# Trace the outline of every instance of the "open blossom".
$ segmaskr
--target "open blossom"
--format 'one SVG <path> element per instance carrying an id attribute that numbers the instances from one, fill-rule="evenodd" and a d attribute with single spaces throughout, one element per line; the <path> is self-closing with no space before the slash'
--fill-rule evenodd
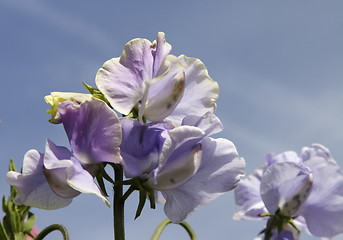
<path id="1" fill-rule="evenodd" d="M 164 210 L 167 216 L 172 222 L 177 223 L 181 222 L 191 213 L 200 207 L 215 199 L 222 194 L 233 189 L 244 172 L 245 162 L 243 158 L 239 157 L 235 147 L 231 141 L 222 138 L 214 139 L 209 136 L 222 130 L 222 126 L 218 118 L 209 112 L 201 117 L 193 116 L 189 116 L 184 119 L 181 126 L 171 129 L 164 127 L 162 123 L 148 126 L 142 126 L 139 122 L 123 124 L 123 141 L 122 148 L 124 171 L 132 176 L 138 176 L 144 180 L 144 188 L 155 190 L 157 195 L 165 202 Z M 125 149 L 136 149 L 137 152 L 142 154 L 136 154 L 132 151 L 125 152 Z M 127 138 L 126 132 L 130 132 L 131 136 Z M 135 135 L 136 140 L 132 139 Z"/>
<path id="2" fill-rule="evenodd" d="M 276 155 L 269 155 L 265 166 L 259 169 L 252 175 L 241 181 L 235 191 L 235 195 L 237 207 L 237 211 L 234 218 L 239 219 L 264 219 L 258 215 L 267 213 L 274 214 L 274 218 L 280 216 L 294 219 L 294 223 L 299 227 L 305 228 L 314 236 L 329 238 L 343 232 L 343 193 L 343 174 L 327 148 L 318 144 L 314 144 L 309 147 L 304 147 L 300 156 L 291 151 Z M 288 221 L 283 227 L 291 227 Z"/>
<path id="3" fill-rule="evenodd" d="M 164 34 L 160 32 L 157 36 L 157 40 L 152 43 L 146 39 L 134 39 L 126 44 L 121 56 L 107 61 L 98 72 L 96 78 L 96 83 L 100 91 L 103 93 L 114 109 L 125 115 L 133 111 L 137 113 L 141 121 L 144 119 L 157 122 L 166 118 L 179 123 L 187 115 L 202 115 L 209 111 L 213 112 L 215 108 L 215 101 L 218 97 L 218 85 L 208 75 L 206 67 L 199 59 L 187 57 L 183 55 L 178 57 L 169 54 L 171 50 L 171 45 L 166 42 Z"/>
<path id="4" fill-rule="evenodd" d="M 18 195 L 15 200 L 16 204 L 46 209 L 54 209 L 64 207 L 71 203 L 72 199 L 82 193 L 91 193 L 95 194 L 101 198 L 109 205 L 108 201 L 95 183 L 93 179 L 98 169 L 98 163 L 103 162 L 108 162 L 119 163 L 121 159 L 119 152 L 119 146 L 121 142 L 121 130 L 119 120 L 113 111 L 103 102 L 97 99 L 92 99 L 82 102 L 64 101 L 58 105 L 58 111 L 59 121 L 63 123 L 65 129 L 71 145 L 72 151 L 64 147 L 55 145 L 52 141 L 47 140 L 44 154 L 40 153 L 36 150 L 31 150 L 27 152 L 24 158 L 23 171 L 20 173 L 11 171 L 7 173 L 7 181 L 18 190 Z"/>

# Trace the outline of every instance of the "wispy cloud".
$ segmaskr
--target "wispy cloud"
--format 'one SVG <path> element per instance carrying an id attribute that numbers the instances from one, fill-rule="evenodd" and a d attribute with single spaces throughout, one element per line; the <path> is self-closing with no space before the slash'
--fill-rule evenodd
<path id="1" fill-rule="evenodd" d="M 33 18 L 43 21 L 67 35 L 77 38 L 82 39 L 82 42 L 86 42 L 94 47 L 100 51 L 105 51 L 109 49 L 109 47 L 114 45 L 113 38 L 108 35 L 90 22 L 76 15 L 71 15 L 67 13 L 52 7 L 48 2 L 44 1 L 30 0 L 31 1 L 8 0 L 4 0 L 0 2 L 0 4 L 4 7 L 10 8 L 19 12 L 22 14 L 25 14 Z"/>

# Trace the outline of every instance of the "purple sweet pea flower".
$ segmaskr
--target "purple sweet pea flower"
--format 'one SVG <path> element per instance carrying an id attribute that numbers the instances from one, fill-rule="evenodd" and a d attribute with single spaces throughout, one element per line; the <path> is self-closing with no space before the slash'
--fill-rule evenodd
<path id="1" fill-rule="evenodd" d="M 234 188 L 244 172 L 245 164 L 244 159 L 239 157 L 235 147 L 232 142 L 225 139 L 213 139 L 208 136 L 222 130 L 222 126 L 218 118 L 209 112 L 202 117 L 191 116 L 187 117 L 183 120 L 183 125 L 170 130 L 161 127 L 161 130 L 154 130 L 158 133 L 158 137 L 150 137 L 151 142 L 143 142 L 138 144 L 136 139 L 129 142 L 136 145 L 129 148 L 143 148 L 138 153 L 150 148 L 154 156 L 153 161 L 147 159 L 146 157 L 139 158 L 138 154 L 134 162 L 147 161 L 156 166 L 149 172 L 146 171 L 139 177 L 144 179 L 144 188 L 155 190 L 158 197 L 165 202 L 164 210 L 167 216 L 172 222 L 177 223 L 181 222 L 192 212 L 226 192 Z M 124 156 L 123 157 L 123 165 L 133 168 L 125 172 L 142 172 L 142 167 L 143 163 L 139 164 L 128 163 L 133 160 Z M 142 137 L 142 127 L 136 129 L 140 133 L 135 134 L 131 131 L 131 136 Z M 147 132 L 155 127 L 146 127 L 146 134 L 152 136 L 154 134 Z M 162 140 L 163 142 L 162 148 L 160 148 Z M 123 145 L 121 149 L 126 149 Z"/>
<path id="2" fill-rule="evenodd" d="M 104 200 L 107 205 L 109 205 L 108 201 L 95 183 L 93 179 L 99 168 L 98 164 L 102 162 L 108 162 L 117 163 L 121 162 L 119 150 L 119 146 L 121 142 L 121 129 L 119 120 L 115 113 L 102 101 L 88 96 L 84 101 L 63 101 L 58 103 L 57 110 L 53 115 L 58 117 L 58 123 L 63 123 L 65 129 L 71 145 L 72 151 L 64 147 L 57 146 L 48 139 L 44 155 L 35 150 L 31 150 L 25 155 L 23 173 L 10 172 L 6 175 L 9 183 L 18 189 L 19 194 L 16 199 L 16 203 L 47 209 L 54 209 L 67 206 L 73 199 L 81 193 L 91 193 L 95 194 Z"/>
<path id="3" fill-rule="evenodd" d="M 160 121 L 166 118 L 173 121 L 176 121 L 176 125 L 180 125 L 181 120 L 187 115 L 202 115 L 209 111 L 213 112 L 215 108 L 215 101 L 218 97 L 218 85 L 209 77 L 205 66 L 199 59 L 187 57 L 183 55 L 177 57 L 169 54 L 171 50 L 171 46 L 166 42 L 164 34 L 160 32 L 157 36 L 157 40 L 152 43 L 146 39 L 134 39 L 126 44 L 121 56 L 107 61 L 98 72 L 96 78 L 96 83 L 101 92 L 103 93 L 114 108 L 122 114 L 127 115 L 132 111 L 137 111 L 140 120 L 145 119 L 156 122 Z"/>
<path id="4" fill-rule="evenodd" d="M 73 153 L 81 161 L 86 164 L 93 164 L 101 162 L 121 163 L 121 159 L 119 146 L 121 143 L 121 128 L 119 119 L 113 110 L 108 107 L 104 102 L 95 98 L 90 99 L 81 103 L 73 101 L 65 101 L 59 104 L 58 109 L 60 120 L 63 125 L 68 137 Z"/>
<path id="5" fill-rule="evenodd" d="M 18 195 L 14 200 L 17 205 L 25 205 L 45 209 L 56 209 L 64 207 L 70 204 L 73 198 L 77 196 L 81 193 L 91 193 L 95 194 L 104 200 L 107 205 L 109 205 L 108 201 L 94 182 L 91 174 L 83 168 L 81 164 L 73 155 L 69 150 L 64 147 L 57 146 L 49 140 L 47 140 L 45 154 L 42 154 L 35 150 L 31 150 L 26 153 L 24 160 L 23 172 L 21 173 L 11 171 L 7 173 L 7 180 L 9 184 L 15 187 L 18 191 Z"/>
<path id="6" fill-rule="evenodd" d="M 303 148 L 300 158 L 293 152 L 286 152 L 275 156 L 269 155 L 267 158 L 267 165 L 257 170 L 255 174 L 241 181 L 235 191 L 235 195 L 237 207 L 237 211 L 234 218 L 260 218 L 257 214 L 269 213 L 287 217 L 294 220 L 295 224 L 306 229 L 313 235 L 320 237 L 332 237 L 343 232 L 343 227 L 341 223 L 343 220 L 343 174 L 327 148 L 318 144 L 313 144 L 312 146 Z"/>

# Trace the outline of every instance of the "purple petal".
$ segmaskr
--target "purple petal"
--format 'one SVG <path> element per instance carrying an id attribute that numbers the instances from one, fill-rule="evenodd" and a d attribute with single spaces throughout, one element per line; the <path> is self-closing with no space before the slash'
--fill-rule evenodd
<path id="1" fill-rule="evenodd" d="M 204 131 L 206 136 L 209 136 L 217 133 L 222 131 L 223 130 L 223 126 L 219 118 L 214 115 L 214 114 L 210 112 L 206 112 L 203 116 L 193 116 L 195 115 L 186 116 L 182 121 L 182 125 L 186 125 L 193 126 L 197 127 Z"/>
<path id="2" fill-rule="evenodd" d="M 165 40 L 164 33 L 158 33 L 157 40 L 152 43 L 146 39 L 136 39 L 132 40 L 126 44 L 120 58 L 114 58 L 106 62 L 98 72 L 96 78 L 96 83 L 101 92 L 105 95 L 108 100 L 115 109 L 123 114 L 128 115 L 132 109 L 142 98 L 145 91 L 145 82 L 149 81 L 162 73 L 160 73 L 160 67 L 165 57 L 169 54 L 171 47 Z"/>
<path id="3" fill-rule="evenodd" d="M 153 77 L 160 75 L 159 72 L 160 67 L 166 56 L 170 53 L 171 49 L 172 48 L 170 44 L 167 43 L 165 39 L 165 35 L 163 32 L 159 32 L 157 36 L 157 40 L 153 42 L 153 46 L 155 46 L 155 51 L 153 48 L 152 53 L 152 54 L 154 58 L 153 71 Z"/>
<path id="4" fill-rule="evenodd" d="M 82 193 L 90 193 L 94 194 L 102 199 L 103 199 L 107 206 L 111 206 L 109 202 L 102 192 L 101 192 L 99 188 L 95 183 L 93 179 L 93 177 L 88 171 L 84 170 L 82 166 L 79 161 L 76 160 L 78 159 L 72 158 L 73 164 L 72 168 L 67 169 L 67 181 L 68 185 L 72 187 L 74 189 Z"/>
<path id="5" fill-rule="evenodd" d="M 93 180 L 93 176 L 83 168 L 80 162 L 74 156 L 70 155 L 68 157 L 67 149 L 63 147 L 57 146 L 51 141 L 47 140 L 46 151 L 44 158 L 44 164 L 45 168 L 44 172 L 49 184 L 55 193 L 60 196 L 66 198 L 72 198 L 82 193 L 92 193 L 103 199 L 108 206 L 109 204 L 108 200 L 103 195 Z"/>
<path id="6" fill-rule="evenodd" d="M 216 139 L 206 138 L 201 142 L 202 146 L 202 158 L 199 170 L 184 184 L 174 189 L 163 192 L 166 197 L 165 213 L 171 221 L 177 223 L 182 221 L 192 212 L 223 194 L 224 193 L 233 189 L 237 184 L 240 178 L 244 174 L 245 163 L 244 159 L 239 157 L 235 147 L 231 142 L 225 139 Z"/>
<path id="7" fill-rule="evenodd" d="M 335 162 L 329 161 L 329 163 L 325 157 L 315 157 L 305 162 L 307 166 L 311 167 L 313 171 L 313 189 L 308 199 L 304 204 L 302 214 L 305 218 L 308 229 L 313 235 L 323 237 L 332 237 L 343 232 L 343 176 L 339 167 Z"/>
<path id="8" fill-rule="evenodd" d="M 293 162 L 276 162 L 270 166 L 266 169 L 263 176 L 261 180 L 261 187 L 260 189 L 261 197 L 266 207 L 270 213 L 274 213 L 285 204 L 288 200 L 293 198 L 299 192 L 302 187 L 308 183 L 307 178 L 308 174 L 308 170 L 305 169 Z"/>
<path id="9" fill-rule="evenodd" d="M 104 65 L 99 70 L 96 75 L 96 84 L 99 89 L 106 97 L 115 110 L 127 116 L 143 95 L 144 90 L 144 86 L 142 76 L 138 75 L 132 70 L 122 65 L 119 58 L 114 58 L 104 63 Z"/>
<path id="10" fill-rule="evenodd" d="M 334 161 L 329 150 L 329 149 L 322 145 L 318 144 L 313 144 L 309 147 L 306 147 L 302 148 L 301 155 L 304 162 L 315 157 L 321 157 L 327 160 L 328 161 Z"/>
<path id="11" fill-rule="evenodd" d="M 56 209 L 64 207 L 71 203 L 72 199 L 61 198 L 53 192 L 46 179 L 44 175 L 43 168 L 43 154 L 42 154 L 35 150 L 30 150 L 25 154 L 24 159 L 23 174 L 11 171 L 7 173 L 7 180 L 9 184 L 13 186 L 18 190 L 18 194 L 15 199 L 14 202 L 19 205 L 25 205 L 38 208 L 45 209 Z"/>
<path id="12" fill-rule="evenodd" d="M 208 112 L 214 112 L 216 106 L 215 102 L 218 97 L 219 93 L 219 89 L 218 84 L 209 77 L 207 70 L 205 66 L 199 59 L 187 57 L 183 55 L 178 57 L 178 61 L 185 67 L 184 71 L 186 76 L 186 85 L 183 97 L 178 105 L 175 109 L 167 119 L 178 122 L 181 122 L 183 118 L 187 115 L 194 115 L 201 116 Z"/>
<path id="13" fill-rule="evenodd" d="M 139 113 L 140 117 L 144 115 L 145 118 L 151 121 L 160 121 L 170 115 L 170 114 L 175 108 L 180 101 L 183 95 L 185 87 L 185 72 L 179 72 L 168 82 L 167 86 L 165 86 L 164 90 L 159 92 L 152 97 L 147 100 L 146 105 L 143 104 L 141 108 Z M 162 81 L 166 79 L 162 79 L 158 81 Z"/>
<path id="14" fill-rule="evenodd" d="M 159 128 L 153 125 L 142 124 L 136 120 L 127 118 L 122 118 L 121 121 L 123 134 L 123 138 L 121 146 L 121 154 L 123 158 L 123 164 L 126 177 L 136 177 L 150 172 L 157 167 L 158 163 L 159 156 L 165 139 L 162 135 L 165 130 L 163 128 Z"/>
<path id="15" fill-rule="evenodd" d="M 241 179 L 237 186 L 235 190 L 235 200 L 237 208 L 236 212 L 233 217 L 235 220 L 246 219 L 262 220 L 263 218 L 258 216 L 259 214 L 266 213 L 267 210 L 262 200 L 260 193 L 260 187 L 262 175 L 265 168 L 266 167 L 262 167 L 255 170 L 254 174 L 251 175 L 246 178 Z"/>
<path id="16" fill-rule="evenodd" d="M 67 170 L 73 167 L 72 154 L 67 148 L 55 145 L 54 143 L 47 139 L 46 146 L 46 151 L 44 155 L 44 173 L 46 177 L 49 184 L 54 192 L 59 196 L 65 198 L 72 198 L 77 196 L 81 193 L 68 185 L 67 180 L 66 174 Z"/>
<path id="17" fill-rule="evenodd" d="M 178 157 L 174 159 L 168 159 L 167 164 L 160 168 L 156 172 L 156 178 L 153 179 L 151 183 L 147 182 L 156 190 L 163 191 L 176 188 L 181 185 L 188 181 L 197 171 L 201 163 L 202 151 L 202 145 L 198 144 L 189 149 L 184 151 L 182 155 L 178 155 Z"/>
<path id="18" fill-rule="evenodd" d="M 205 134 L 202 130 L 196 127 L 190 126 L 181 126 L 176 128 L 175 128 L 169 132 L 169 134 L 164 143 L 160 157 L 159 164 L 159 168 L 163 167 L 163 166 L 168 164 L 168 161 L 173 161 L 171 160 L 176 159 L 185 152 L 193 148 L 198 142 L 202 140 Z"/>
<path id="19" fill-rule="evenodd" d="M 290 162 L 299 163 L 302 161 L 299 157 L 296 152 L 292 151 L 287 151 L 276 155 L 272 154 L 269 154 L 265 157 L 267 158 L 267 162 L 268 166 L 269 166 L 277 162 Z"/>
<path id="20" fill-rule="evenodd" d="M 117 116 L 103 101 L 93 98 L 92 101 L 85 101 L 79 105 L 73 102 L 66 101 L 59 105 L 59 110 L 63 124 L 69 139 L 73 152 L 77 157 L 80 160 L 84 163 L 89 164 L 101 162 L 106 162 L 119 163 L 121 160 L 119 146 L 121 142 L 121 131 L 120 122 Z"/>

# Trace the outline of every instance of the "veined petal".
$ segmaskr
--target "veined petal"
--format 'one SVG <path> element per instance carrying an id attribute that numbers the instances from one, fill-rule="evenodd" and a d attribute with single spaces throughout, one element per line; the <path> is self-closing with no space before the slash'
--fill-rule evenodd
<path id="1" fill-rule="evenodd" d="M 108 200 L 100 190 L 98 186 L 94 183 L 93 177 L 90 173 L 83 169 L 82 165 L 76 159 L 72 159 L 73 161 L 73 167 L 68 169 L 67 170 L 67 182 L 69 186 L 70 186 L 77 191 L 81 192 L 82 193 L 89 193 L 94 194 L 99 197 L 105 202 L 107 206 L 111 206 Z"/>
<path id="2" fill-rule="evenodd" d="M 270 213 L 275 213 L 278 209 L 283 207 L 285 203 L 294 197 L 302 188 L 309 181 L 306 181 L 309 172 L 297 164 L 293 162 L 276 162 L 270 166 L 266 169 L 263 176 L 261 180 L 261 197 L 266 207 Z M 303 204 L 306 198 L 305 198 L 298 204 Z M 298 206 L 297 211 L 300 206 Z"/>
<path id="3" fill-rule="evenodd" d="M 24 159 L 23 174 L 11 171 L 7 173 L 7 179 L 8 183 L 16 188 L 18 192 L 18 194 L 14 200 L 15 203 L 19 205 L 25 205 L 38 208 L 45 209 L 56 209 L 64 207 L 71 203 L 72 199 L 68 199 L 62 198 L 57 195 L 53 192 L 46 179 L 44 175 L 43 168 L 43 154 L 42 154 L 35 150 L 30 150 L 25 154 Z"/>
<path id="4" fill-rule="evenodd" d="M 165 90 L 160 92 L 150 99 L 148 101 L 143 111 L 140 115 L 144 115 L 145 118 L 151 121 L 159 121 L 165 118 L 170 115 L 170 114 L 175 108 L 180 101 L 183 95 L 185 87 L 185 73 L 180 71 L 170 82 L 170 86 L 166 86 Z"/>
<path id="5" fill-rule="evenodd" d="M 71 101 L 79 104 L 85 101 L 88 101 L 92 99 L 92 95 L 90 94 L 75 93 L 69 92 L 51 92 L 51 95 L 48 95 L 44 97 L 45 101 L 50 105 L 51 105 L 51 109 L 46 111 L 48 112 L 47 113 L 51 114 L 51 118 L 49 122 L 57 124 L 62 122 L 61 121 L 60 116 L 58 110 L 58 105 L 63 102 L 66 101 Z"/>
<path id="6" fill-rule="evenodd" d="M 189 150 L 194 147 L 205 135 L 204 131 L 196 127 L 190 126 L 181 126 L 171 130 L 163 145 L 162 150 L 160 157 L 159 164 L 159 168 L 163 167 L 163 165 L 167 164 L 168 159 L 171 158 L 172 153 L 175 156 L 172 158 L 176 158 L 175 155 L 181 155 L 185 149 Z"/>
<path id="7" fill-rule="evenodd" d="M 343 225 L 341 224 L 343 221 L 343 175 L 339 167 L 335 162 L 331 161 L 328 162 L 325 157 L 317 157 L 317 156 L 304 162 L 308 166 L 313 170 L 313 188 L 311 193 L 304 205 L 301 213 L 304 217 L 309 231 L 314 235 L 320 237 L 327 237 L 329 238 L 343 232 Z"/>
<path id="8" fill-rule="evenodd" d="M 244 173 L 245 165 L 244 159 L 239 157 L 235 147 L 231 142 L 225 139 L 216 139 L 206 138 L 201 142 L 202 146 L 202 155 L 201 164 L 197 172 L 185 183 L 173 189 L 169 190 L 163 192 L 166 197 L 165 212 L 168 217 L 172 222 L 177 223 L 181 222 L 191 213 L 203 205 L 208 203 L 236 186 L 239 180 Z"/>
<path id="9" fill-rule="evenodd" d="M 267 162 L 268 166 L 269 166 L 277 162 L 293 162 L 298 164 L 302 162 L 302 159 L 298 156 L 296 152 L 292 151 L 288 151 L 278 154 L 268 154 L 266 157 Z"/>
<path id="10" fill-rule="evenodd" d="M 154 125 L 142 124 L 138 121 L 133 119 L 127 118 L 122 118 L 121 122 L 123 134 L 123 140 L 121 146 L 121 154 L 123 158 L 123 164 L 126 177 L 135 177 L 150 173 L 154 169 L 157 167 L 160 153 L 165 139 L 162 135 L 165 130 Z"/>
<path id="11" fill-rule="evenodd" d="M 72 155 L 65 159 L 67 151 L 64 147 L 57 146 L 51 141 L 47 140 L 46 151 L 44 158 L 44 173 L 53 191 L 58 195 L 64 198 L 71 198 L 75 197 L 81 193 L 92 193 L 103 199 L 109 207 L 109 203 L 105 196 L 104 197 L 97 185 L 94 183 L 92 175 L 82 167 L 81 163 Z"/>
<path id="12" fill-rule="evenodd" d="M 154 60 L 152 52 L 152 44 L 148 39 L 137 38 L 130 41 L 125 45 L 124 49 L 120 58 L 120 64 L 121 64 L 135 73 L 141 80 L 145 81 L 153 78 L 153 66 Z"/>
<path id="13" fill-rule="evenodd" d="M 262 220 L 263 218 L 257 215 L 268 212 L 262 200 L 260 193 L 260 187 L 262 175 L 265 168 L 266 167 L 262 167 L 255 170 L 255 172 L 251 175 L 246 178 L 241 179 L 237 186 L 235 190 L 235 200 L 237 209 L 233 217 L 235 220 L 248 219 L 258 220 Z"/>
<path id="14" fill-rule="evenodd" d="M 115 113 L 101 100 L 93 98 L 91 101 L 86 101 L 80 104 L 66 101 L 59 105 L 59 113 L 70 142 L 73 152 L 79 160 L 86 164 L 105 162 L 119 163 L 121 159 L 119 147 L 121 143 L 121 128 L 119 119 Z"/>
<path id="15" fill-rule="evenodd" d="M 178 105 L 167 119 L 178 122 L 181 122 L 183 118 L 187 115 L 196 115 L 201 116 L 208 112 L 214 112 L 216 106 L 215 102 L 219 95 L 219 89 L 218 84 L 209 77 L 208 72 L 205 66 L 199 59 L 187 57 L 183 55 L 178 57 L 178 62 L 185 66 L 184 70 L 186 79 L 186 83 L 185 90 L 182 98 Z"/>
<path id="16" fill-rule="evenodd" d="M 335 162 L 335 161 L 332 157 L 330 152 L 329 149 L 324 146 L 320 144 L 313 144 L 309 147 L 303 147 L 301 153 L 302 160 L 305 162 L 305 161 L 310 160 L 316 157 L 320 157 L 325 159 L 328 161 L 330 161 Z"/>
<path id="17" fill-rule="evenodd" d="M 120 58 L 113 58 L 113 59 L 106 61 L 102 67 L 97 72 L 95 81 L 98 88 L 105 96 L 110 103 L 113 108 L 124 115 L 128 115 L 132 109 L 142 97 L 144 92 L 144 85 L 142 76 L 136 74 L 134 70 L 126 67 L 120 63 Z"/>
<path id="18" fill-rule="evenodd" d="M 145 87 L 145 83 L 164 73 L 160 73 L 160 67 L 165 57 L 169 54 L 171 47 L 165 40 L 164 33 L 159 32 L 157 36 L 157 40 L 152 43 L 146 39 L 133 39 L 126 44 L 120 58 L 114 58 L 106 62 L 99 70 L 96 76 L 96 84 L 100 90 L 106 97 L 111 104 L 116 110 L 125 115 L 128 115 L 138 102 L 142 101 L 143 95 L 146 92 Z"/>
<path id="19" fill-rule="evenodd" d="M 53 191 L 59 196 L 65 198 L 73 198 L 79 195 L 81 193 L 68 185 L 66 173 L 67 169 L 71 168 L 73 167 L 72 154 L 69 150 L 64 147 L 57 146 L 51 141 L 47 139 L 46 146 L 46 151 L 44 155 L 44 166 L 43 170 L 46 178 Z"/>
<path id="20" fill-rule="evenodd" d="M 223 130 L 223 126 L 219 118 L 214 115 L 214 114 L 210 112 L 206 112 L 203 116 L 195 116 L 193 115 L 187 116 L 183 119 L 182 124 L 182 125 L 186 125 L 193 126 L 197 127 L 204 131 L 206 136 L 209 136 L 222 131 Z"/>
<path id="21" fill-rule="evenodd" d="M 153 50 L 152 51 L 152 55 L 154 56 L 153 73 L 153 77 L 160 75 L 159 73 L 160 67 L 165 58 L 170 52 L 172 48 L 170 44 L 166 42 L 165 35 L 163 32 L 159 32 L 157 35 L 157 40 L 154 41 L 152 45 Z"/>
<path id="22" fill-rule="evenodd" d="M 189 180 L 198 170 L 201 163 L 202 154 L 201 145 L 197 144 L 191 149 L 183 154 L 178 156 L 178 158 L 174 159 L 168 159 L 167 163 L 161 168 L 157 170 L 155 178 L 149 179 L 151 181 L 147 183 L 152 188 L 159 191 L 163 191 L 176 188 Z"/>

